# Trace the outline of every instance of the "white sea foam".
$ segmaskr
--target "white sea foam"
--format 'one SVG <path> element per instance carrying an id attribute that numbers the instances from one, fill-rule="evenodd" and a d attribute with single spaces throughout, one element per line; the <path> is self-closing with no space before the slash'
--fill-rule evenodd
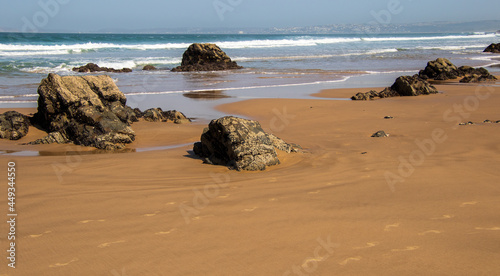
<path id="1" fill-rule="evenodd" d="M 380 42 L 401 41 L 421 41 L 444 40 L 454 40 L 494 38 L 496 34 L 475 34 L 473 35 L 424 36 L 414 37 L 410 36 L 394 37 L 310 37 L 301 37 L 294 39 L 265 39 L 234 41 L 207 41 L 207 42 L 216 44 L 224 49 L 268 48 L 299 47 L 312 47 L 320 45 L 329 45 L 347 43 Z M 30 44 L 28 45 L 10 44 L 0 44 L 0 56 L 19 56 L 80 54 L 85 52 L 105 50 L 121 49 L 134 50 L 157 50 L 184 49 L 188 47 L 191 43 L 168 43 L 146 44 L 125 44 L 103 43 L 95 43 L 90 42 L 86 43 L 49 45 Z"/>

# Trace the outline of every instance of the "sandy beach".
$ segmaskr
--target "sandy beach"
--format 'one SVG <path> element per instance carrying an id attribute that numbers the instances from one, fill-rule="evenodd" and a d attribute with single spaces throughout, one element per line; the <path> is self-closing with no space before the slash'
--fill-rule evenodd
<path id="1" fill-rule="evenodd" d="M 29 135 L 18 141 L 0 140 L 0 150 L 39 152 L 41 156 L 22 156 L 0 155 L 1 168 L 6 171 L 8 162 L 16 163 L 16 270 L 7 270 L 7 223 L 0 224 L 2 239 L 1 275 L 331 275 L 496 275 L 500 271 L 499 162 L 500 114 L 500 89 L 497 84 L 469 85 L 447 82 L 436 86 L 441 93 L 427 96 L 394 98 L 371 101 L 337 101 L 330 98 L 346 98 L 371 89 L 342 89 L 321 91 L 315 100 L 281 99 L 255 99 L 219 106 L 220 111 L 258 120 L 266 131 L 273 133 L 288 142 L 300 144 L 306 152 L 298 154 L 281 154 L 282 164 L 261 172 L 235 172 L 221 166 L 207 165 L 193 155 L 191 143 L 198 141 L 206 123 L 186 125 L 140 122 L 132 125 L 138 139 L 128 147 L 137 151 L 111 154 L 91 154 L 93 149 L 72 145 L 25 146 L 20 144 L 42 137 L 45 133 L 31 127 Z M 7 211 L 7 194 L 4 186 L 0 200 L 3 210 Z M 391 135 L 385 138 L 371 138 L 380 129 Z M 35 109 L 22 109 L 25 114 L 34 113 Z M 153 150 L 164 146 L 175 146 L 171 149 Z M 458 125 L 471 120 L 475 125 Z"/>

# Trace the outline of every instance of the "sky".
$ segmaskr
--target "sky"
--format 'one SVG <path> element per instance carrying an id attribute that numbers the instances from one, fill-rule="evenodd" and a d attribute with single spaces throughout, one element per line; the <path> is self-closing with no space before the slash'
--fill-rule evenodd
<path id="1" fill-rule="evenodd" d="M 376 21 L 384 24 L 391 23 L 395 24 L 440 21 L 457 21 L 500 20 L 500 0 L 459 1 L 455 0 L 304 0 L 187 0 L 180 1 L 158 0 L 34 0 L 0 0 L 0 31 L 32 31 L 45 32 L 49 31 L 94 32 L 113 29 L 134 31 L 173 28 L 239 28 L 298 27 L 335 24 L 361 24 Z"/>

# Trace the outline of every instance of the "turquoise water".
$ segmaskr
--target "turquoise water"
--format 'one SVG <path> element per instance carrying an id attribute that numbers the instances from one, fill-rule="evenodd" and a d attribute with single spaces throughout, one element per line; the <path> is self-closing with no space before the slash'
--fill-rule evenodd
<path id="1" fill-rule="evenodd" d="M 39 81 L 49 73 L 57 73 L 63 75 L 75 75 L 70 69 L 92 62 L 101 66 L 117 68 L 130 67 L 135 72 L 127 74 L 110 74 L 116 81 L 121 91 L 127 94 L 132 104 L 142 108 L 157 106 L 182 110 L 186 108 L 193 109 L 194 116 L 205 116 L 201 110 L 218 103 L 227 102 L 230 98 L 208 101 L 184 97 L 188 92 L 197 91 L 219 90 L 233 98 L 276 97 L 307 97 L 307 93 L 321 88 L 349 86 L 383 86 L 393 75 L 412 74 L 425 67 L 427 61 L 440 57 L 448 58 L 457 65 L 485 66 L 500 63 L 493 54 L 481 53 L 489 44 L 499 42 L 500 37 L 490 33 L 455 34 L 319 35 L 165 35 L 133 34 L 40 34 L 0 33 L 0 107 L 36 106 L 36 91 Z M 206 43 L 215 43 L 246 69 L 224 72 L 184 73 L 174 73 L 167 70 L 180 65 L 182 55 L 186 48 L 193 42 Z M 163 70 L 153 71 L 142 71 L 142 67 L 150 63 Z M 183 106 L 170 106 L 174 104 Z"/>

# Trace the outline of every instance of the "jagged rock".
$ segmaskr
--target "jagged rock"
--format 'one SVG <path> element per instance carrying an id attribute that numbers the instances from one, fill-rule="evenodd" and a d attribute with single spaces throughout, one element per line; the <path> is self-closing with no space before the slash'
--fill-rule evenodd
<path id="1" fill-rule="evenodd" d="M 228 166 L 237 170 L 247 170 L 252 171 L 265 170 L 267 166 L 272 166 L 280 163 L 277 155 L 276 148 L 288 152 L 298 152 L 297 146 L 291 145 L 273 135 L 264 132 L 259 122 L 228 116 L 211 122 L 208 128 L 205 129 L 201 137 L 201 142 L 196 143 L 193 148 L 194 152 L 200 157 L 204 158 L 205 162 L 211 164 Z"/>
<path id="2" fill-rule="evenodd" d="M 484 52 L 499 53 L 500 53 L 500 43 L 496 44 L 494 43 L 490 45 L 484 50 Z"/>
<path id="3" fill-rule="evenodd" d="M 0 138 L 3 139 L 18 140 L 27 135 L 29 129 L 30 121 L 28 117 L 18 112 L 14 111 L 8 111 L 0 115 Z"/>
<path id="4" fill-rule="evenodd" d="M 34 141 L 27 143 L 29 145 L 48 144 L 54 144 L 52 143 L 63 144 L 71 142 L 65 136 L 59 132 L 51 132 L 53 133 L 49 133 L 49 135 Z"/>
<path id="5" fill-rule="evenodd" d="M 441 80 L 454 79 L 458 78 L 459 74 L 457 72 L 457 67 L 451 63 L 448 59 L 444 58 L 439 58 L 434 61 L 429 61 L 425 69 L 419 72 L 419 76 L 424 79 L 432 79 Z"/>
<path id="6" fill-rule="evenodd" d="M 395 91 L 399 96 L 412 96 L 425 95 L 434 94 L 438 93 L 437 89 L 432 85 L 425 80 L 416 75 L 414 76 L 402 76 L 396 79 L 395 83 L 391 86 L 391 90 Z"/>
<path id="7" fill-rule="evenodd" d="M 84 66 L 78 67 L 74 67 L 72 70 L 76 72 L 84 73 L 101 72 L 120 73 L 129 73 L 133 71 L 129 68 L 117 69 L 104 67 L 100 67 L 96 64 L 92 63 L 89 63 Z"/>
<path id="8" fill-rule="evenodd" d="M 110 150 L 124 148 L 126 143 L 131 143 L 135 138 L 135 134 L 128 124 L 137 119 L 132 109 L 126 106 L 126 98 L 109 76 L 70 76 L 62 77 L 56 74 L 49 74 L 47 78 L 43 79 L 38 89 L 38 110 L 34 117 L 34 122 L 48 132 L 59 132 L 65 137 L 76 144 Z"/>
<path id="9" fill-rule="evenodd" d="M 153 71 L 158 69 L 154 66 L 152 65 L 151 65 L 147 65 L 143 67 L 143 71 Z"/>
<path id="10" fill-rule="evenodd" d="M 215 44 L 202 44 L 196 43 L 191 45 L 190 45 L 183 55 L 181 66 L 172 69 L 172 71 L 177 72 L 200 71 L 218 71 L 222 70 L 239 69 L 243 67 L 237 65 L 237 63 L 231 60 L 232 59 Z"/>
<path id="11" fill-rule="evenodd" d="M 385 133 L 385 131 L 379 131 L 375 133 L 370 137 L 378 138 L 387 137 L 389 137 L 389 134 Z"/>

